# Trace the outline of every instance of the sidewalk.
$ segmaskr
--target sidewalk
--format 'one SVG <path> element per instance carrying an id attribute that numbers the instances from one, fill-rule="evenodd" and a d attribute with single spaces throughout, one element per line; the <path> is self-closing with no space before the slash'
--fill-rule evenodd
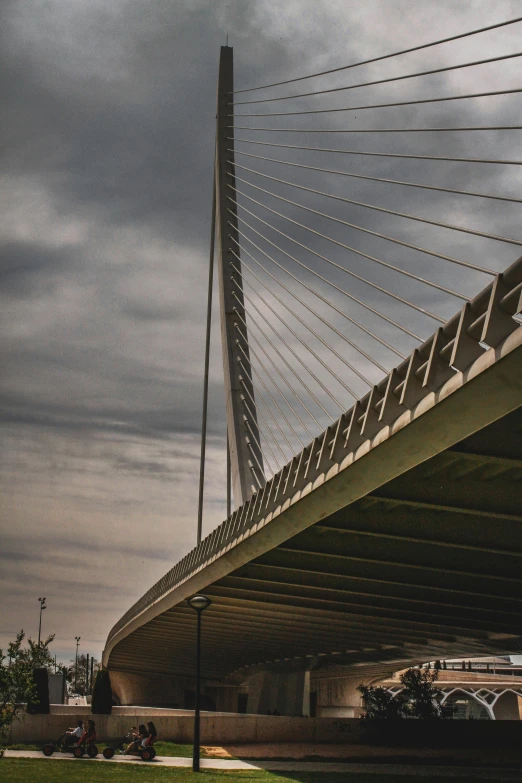
<path id="1" fill-rule="evenodd" d="M 372 763 L 360 764 L 340 762 L 317 761 L 269 760 L 250 762 L 233 759 L 201 759 L 201 768 L 205 769 L 296 772 L 337 772 L 347 774 L 376 774 L 459 778 L 471 780 L 522 781 L 522 771 L 518 769 L 497 769 L 478 767 L 464 767 L 431 765 L 379 764 Z M 56 754 L 46 760 L 66 760 L 78 763 L 86 763 L 93 761 L 108 763 L 141 764 L 147 763 L 136 757 L 115 756 L 112 760 L 105 760 L 101 755 L 94 759 L 86 758 L 79 760 L 69 755 Z M 149 765 L 167 767 L 191 767 L 193 761 L 189 758 L 175 757 L 158 757 Z M 27 751 L 5 750 L 4 758 L 28 758 L 47 759 L 40 751 Z"/>

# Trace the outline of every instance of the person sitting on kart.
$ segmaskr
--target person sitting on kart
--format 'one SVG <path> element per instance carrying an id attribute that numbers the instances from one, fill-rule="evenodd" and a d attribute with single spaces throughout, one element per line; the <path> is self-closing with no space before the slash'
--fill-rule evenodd
<path id="1" fill-rule="evenodd" d="M 65 733 L 64 741 L 66 745 L 71 745 L 76 743 L 81 738 L 84 733 L 84 727 L 82 719 L 78 719 L 78 723 L 77 728 L 69 727 Z"/>
<path id="2" fill-rule="evenodd" d="M 96 735 L 95 724 L 93 720 L 88 720 L 87 724 L 87 728 L 84 732 L 76 744 L 81 746 L 82 744 L 89 745 L 96 743 Z"/>
<path id="3" fill-rule="evenodd" d="M 147 723 L 147 738 L 143 739 L 141 743 L 143 747 L 151 747 L 156 740 L 157 736 L 157 732 L 153 722 L 151 721 Z"/>
<path id="4" fill-rule="evenodd" d="M 148 735 L 147 729 L 144 724 L 140 724 L 137 730 L 136 729 L 130 730 L 134 738 L 132 742 L 128 746 L 125 751 L 125 754 L 130 753 L 137 751 L 142 741 L 147 739 Z"/>
<path id="5" fill-rule="evenodd" d="M 131 737 L 133 738 L 131 744 L 127 747 L 130 748 L 134 744 L 135 740 L 138 735 L 138 730 L 136 726 L 132 726 L 124 739 L 128 739 Z M 125 749 L 124 753 L 127 753 L 127 749 Z"/>

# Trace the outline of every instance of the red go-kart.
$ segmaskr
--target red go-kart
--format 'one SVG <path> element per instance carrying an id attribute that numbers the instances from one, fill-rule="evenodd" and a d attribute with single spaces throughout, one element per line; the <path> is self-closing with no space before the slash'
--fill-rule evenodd
<path id="1" fill-rule="evenodd" d="M 156 752 L 153 746 L 145 746 L 140 745 L 129 751 L 125 752 L 124 748 L 135 738 L 131 731 L 127 735 L 114 745 L 106 747 L 103 751 L 103 755 L 105 759 L 111 759 L 117 751 L 122 755 L 128 755 L 139 756 L 144 761 L 151 761 L 156 757 Z"/>
<path id="2" fill-rule="evenodd" d="M 48 757 L 52 756 L 54 752 L 67 753 L 72 753 L 75 758 L 81 758 L 86 754 L 91 758 L 95 758 L 98 753 L 98 747 L 93 743 L 89 743 L 85 742 L 78 744 L 70 740 L 70 736 L 65 733 L 57 740 L 46 743 L 42 749 L 43 754 Z"/>

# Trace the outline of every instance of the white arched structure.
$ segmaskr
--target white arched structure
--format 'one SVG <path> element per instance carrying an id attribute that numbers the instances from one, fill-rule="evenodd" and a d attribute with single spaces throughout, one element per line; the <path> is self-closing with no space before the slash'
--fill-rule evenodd
<path id="1" fill-rule="evenodd" d="M 513 687 L 502 684 L 496 685 L 490 682 L 486 683 L 476 682 L 478 683 L 457 683 L 453 686 L 436 686 L 443 694 L 439 704 L 443 706 L 454 699 L 450 698 L 456 694 L 462 694 L 482 707 L 491 721 L 499 719 L 495 713 L 495 707 L 498 703 L 501 697 L 508 693 L 512 693 L 516 698 L 522 698 L 522 683 L 518 686 Z M 396 697 L 402 690 L 402 686 L 398 685 L 387 688 L 387 691 Z"/>
<path id="2" fill-rule="evenodd" d="M 517 697 L 522 698 L 522 686 L 513 688 L 511 687 L 499 686 L 489 683 L 487 685 L 482 683 L 473 684 L 459 685 L 444 692 L 444 695 L 441 701 L 441 705 L 444 705 L 450 698 L 456 692 L 464 694 L 475 701 L 484 708 L 490 720 L 496 720 L 495 707 L 502 696 L 507 693 L 512 693 Z"/>

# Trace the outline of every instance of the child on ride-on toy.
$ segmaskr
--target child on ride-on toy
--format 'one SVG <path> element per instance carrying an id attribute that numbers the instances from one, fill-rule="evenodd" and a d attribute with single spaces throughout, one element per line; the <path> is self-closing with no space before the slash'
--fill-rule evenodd
<path id="1" fill-rule="evenodd" d="M 78 723 L 75 728 L 69 727 L 65 733 L 65 740 L 64 744 L 69 745 L 75 744 L 78 742 L 85 732 L 83 722 L 81 719 L 78 719 Z"/>
<path id="2" fill-rule="evenodd" d="M 87 729 L 83 733 L 77 744 L 80 745 L 84 744 L 89 745 L 96 743 L 96 735 L 95 724 L 93 720 L 88 720 L 87 725 Z"/>
<path id="3" fill-rule="evenodd" d="M 133 751 L 137 751 L 141 743 L 148 738 L 147 730 L 144 724 L 140 724 L 137 730 L 134 726 L 131 730 L 131 733 L 134 738 L 130 744 L 126 748 L 124 753 L 127 754 Z"/>

